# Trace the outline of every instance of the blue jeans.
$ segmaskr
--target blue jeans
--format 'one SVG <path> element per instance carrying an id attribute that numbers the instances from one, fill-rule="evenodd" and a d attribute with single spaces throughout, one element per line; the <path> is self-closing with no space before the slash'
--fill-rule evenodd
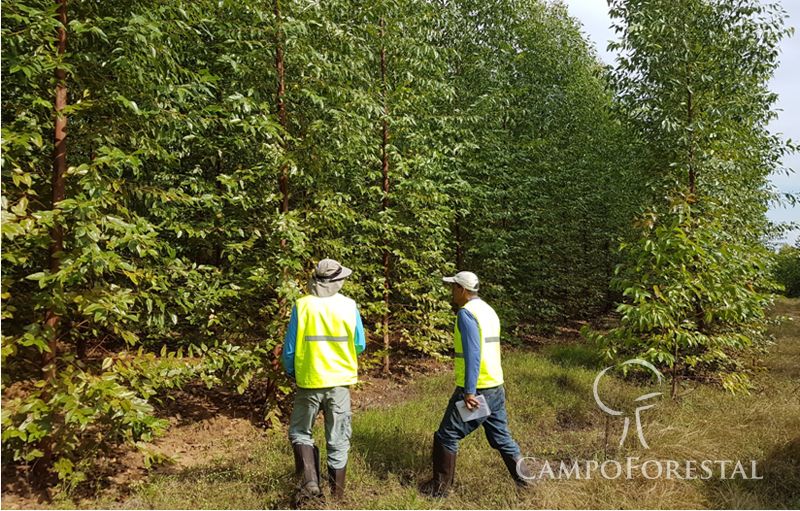
<path id="1" fill-rule="evenodd" d="M 458 442 L 482 425 L 488 441 L 491 446 L 502 454 L 516 457 L 521 454 L 519 446 L 513 439 L 508 428 L 505 404 L 505 388 L 501 385 L 494 388 L 477 390 L 477 395 L 483 395 L 491 411 L 491 415 L 467 422 L 463 421 L 456 406 L 456 402 L 464 400 L 464 388 L 458 386 L 450 399 L 447 409 L 435 436 L 444 448 L 452 452 L 457 452 Z"/>

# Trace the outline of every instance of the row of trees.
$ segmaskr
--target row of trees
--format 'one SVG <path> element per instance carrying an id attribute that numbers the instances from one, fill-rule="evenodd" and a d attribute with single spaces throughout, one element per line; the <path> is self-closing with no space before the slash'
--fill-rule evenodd
<path id="1" fill-rule="evenodd" d="M 54 445 L 65 474 L 79 451 L 119 441 L 147 440 L 165 426 L 150 415 L 149 398 L 194 376 L 244 389 L 252 378 L 269 378 L 272 398 L 281 390 L 279 350 L 291 302 L 301 294 L 315 260 L 336 257 L 356 271 L 344 290 L 361 305 L 377 361 L 390 371 L 390 353 L 401 348 L 446 355 L 452 314 L 440 277 L 462 268 L 479 272 L 510 326 L 604 307 L 617 237 L 629 231 L 629 219 L 642 201 L 631 157 L 613 147 L 626 141 L 626 128 L 613 117 L 612 96 L 600 66 L 563 6 L 526 2 L 269 2 L 45 2 L 8 0 L 3 2 L 3 386 L 25 390 L 3 408 L 4 452 L 47 465 Z"/>
<path id="2" fill-rule="evenodd" d="M 791 298 L 800 298 L 800 237 L 795 242 L 795 246 L 783 245 L 778 252 L 773 272 L 775 280 L 784 287 L 784 296 Z"/>
<path id="3" fill-rule="evenodd" d="M 628 298 L 617 310 L 622 313 L 621 325 L 606 334 L 588 332 L 609 357 L 635 355 L 672 369 L 672 398 L 679 394 L 679 379 L 712 369 L 730 391 L 748 390 L 754 359 L 741 354 L 764 349 L 767 343 L 765 310 L 779 286 L 772 279 L 765 239 L 781 229 L 770 225 L 765 214 L 771 203 L 780 199 L 769 185 L 769 174 L 783 170 L 780 159 L 793 149 L 766 128 L 776 114 L 772 108 L 777 96 L 769 91 L 768 82 L 778 65 L 778 42 L 792 31 L 784 26 L 785 13 L 778 4 L 763 5 L 756 0 L 680 0 L 671 2 L 610 0 L 609 4 L 621 41 L 611 46 L 621 53 L 615 75 L 620 104 L 635 125 L 643 155 L 638 164 L 666 200 L 655 201 L 635 224 L 643 233 L 636 243 L 621 246 L 628 259 L 611 285 Z"/>
<path id="4" fill-rule="evenodd" d="M 618 242 L 642 240 L 644 251 L 685 238 L 700 248 L 676 248 L 685 262 L 678 273 L 664 270 L 660 251 L 619 270 L 632 283 L 618 288 L 665 289 L 687 275 L 716 275 L 721 266 L 736 274 L 729 295 L 707 285 L 692 291 L 716 304 L 745 297 L 740 316 L 725 316 L 724 328 L 735 330 L 757 314 L 766 299 L 755 250 L 767 228 L 765 180 L 784 147 L 764 130 L 773 99 L 764 88 L 781 34 L 780 14 L 744 0 L 728 10 L 721 1 L 685 1 L 687 12 L 698 14 L 681 25 L 659 24 L 646 13 L 664 2 L 615 3 L 627 54 L 616 77 L 606 74 L 563 5 L 527 0 L 424 2 L 413 0 L 304 2 L 111 0 L 100 2 L 2 0 L 2 187 L 2 274 L 3 454 L 18 459 L 52 461 L 65 477 L 82 454 L 117 441 L 139 442 L 163 431 L 165 423 L 152 417 L 151 397 L 194 377 L 244 390 L 253 378 L 268 378 L 271 401 L 287 390 L 280 375 L 279 350 L 292 301 L 301 295 L 316 260 L 333 257 L 355 270 L 344 291 L 361 305 L 375 362 L 390 372 L 392 359 L 409 349 L 445 356 L 453 318 L 441 275 L 468 268 L 482 277 L 482 292 L 499 309 L 510 338 L 520 337 L 531 324 L 590 314 L 608 307 L 621 295 L 608 289 L 617 263 L 629 261 Z M 663 31 L 682 25 L 696 38 L 709 31 L 703 16 L 727 12 L 715 28 L 719 41 L 696 40 Z M 730 310 L 688 298 L 686 287 L 678 288 L 674 312 Z M 679 337 L 663 337 L 649 358 L 675 365 L 673 345 Z M 708 247 L 720 247 L 722 238 L 731 242 L 713 268 L 702 263 Z M 687 343 L 710 335 L 711 319 Z M 638 214 L 647 236 L 632 226 Z M 281 411 L 268 405 L 273 421 Z"/>

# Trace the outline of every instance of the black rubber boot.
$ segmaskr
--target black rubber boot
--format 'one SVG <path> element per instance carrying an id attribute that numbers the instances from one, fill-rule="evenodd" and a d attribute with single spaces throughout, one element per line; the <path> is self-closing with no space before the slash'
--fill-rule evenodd
<path id="1" fill-rule="evenodd" d="M 447 450 L 434 435 L 434 440 L 432 457 L 433 465 L 433 477 L 429 480 L 422 484 L 420 489 L 422 493 L 436 497 L 442 497 L 447 496 L 453 484 L 454 480 L 456 461 L 456 453 Z"/>
<path id="2" fill-rule="evenodd" d="M 346 485 L 346 466 L 340 469 L 334 469 L 328 468 L 328 480 L 331 491 L 331 496 L 338 500 L 343 499 Z"/>
<path id="3" fill-rule="evenodd" d="M 295 498 L 298 505 L 307 499 L 319 496 L 321 493 L 319 486 L 319 454 L 318 449 L 314 446 L 298 444 L 293 444 L 296 474 L 300 480 Z"/>
<path id="4" fill-rule="evenodd" d="M 320 452 L 318 447 L 314 445 L 314 464 L 317 477 L 318 484 L 320 483 L 321 479 L 320 456 Z"/>
<path id="5" fill-rule="evenodd" d="M 502 453 L 503 460 L 511 475 L 514 481 L 518 487 L 526 487 L 533 483 L 532 475 L 524 459 L 521 455 L 514 457 Z"/>

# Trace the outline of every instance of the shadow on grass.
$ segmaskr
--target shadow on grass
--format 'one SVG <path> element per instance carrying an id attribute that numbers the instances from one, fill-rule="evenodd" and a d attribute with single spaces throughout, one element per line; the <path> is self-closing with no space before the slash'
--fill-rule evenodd
<path id="1" fill-rule="evenodd" d="M 571 344 L 569 345 L 557 345 L 549 346 L 541 351 L 540 356 L 554 364 L 566 367 L 573 367 L 584 368 L 590 370 L 601 370 L 606 367 L 599 353 L 593 346 L 584 344 Z"/>
<path id="2" fill-rule="evenodd" d="M 358 425 L 354 425 L 351 440 L 351 452 L 356 451 L 372 473 L 377 479 L 385 480 L 392 474 L 398 479 L 401 485 L 406 486 L 415 484 L 415 478 L 419 472 L 429 469 L 432 434 L 426 439 L 423 433 L 410 431 L 398 424 L 394 425 L 388 424 L 383 427 L 379 427 L 369 422 L 365 421 Z"/>
<path id="3" fill-rule="evenodd" d="M 800 509 L 800 435 L 794 439 L 779 446 L 767 455 L 765 459 L 757 463 L 757 475 L 764 479 L 714 479 L 709 481 L 705 488 L 712 508 L 747 509 Z M 746 466 L 747 475 L 750 476 L 750 462 L 742 459 L 742 464 Z"/>
<path id="4" fill-rule="evenodd" d="M 286 470 L 264 470 L 253 463 L 229 462 L 186 468 L 182 470 L 160 475 L 138 491 L 132 503 L 137 507 L 148 507 L 152 509 L 252 509 L 256 508 L 279 509 L 288 509 L 293 507 L 293 497 L 295 493 L 293 467 L 286 467 Z"/>

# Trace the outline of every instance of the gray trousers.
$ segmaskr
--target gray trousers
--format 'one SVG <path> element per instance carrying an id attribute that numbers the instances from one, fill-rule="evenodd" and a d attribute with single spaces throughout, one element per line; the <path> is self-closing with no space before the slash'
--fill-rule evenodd
<path id="1" fill-rule="evenodd" d="M 332 387 L 331 388 L 311 389 L 298 388 L 290 421 L 289 436 L 291 444 L 315 445 L 311 435 L 312 427 L 321 408 L 325 421 L 325 432 L 327 448 L 327 461 L 329 469 L 341 469 L 346 466 L 352 431 L 351 426 L 351 413 L 350 390 L 348 386 Z"/>

